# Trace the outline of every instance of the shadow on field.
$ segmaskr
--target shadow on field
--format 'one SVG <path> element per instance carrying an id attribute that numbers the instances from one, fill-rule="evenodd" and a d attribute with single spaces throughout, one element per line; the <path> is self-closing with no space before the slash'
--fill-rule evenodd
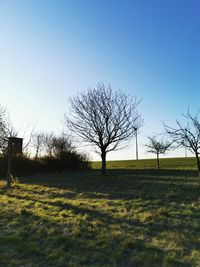
<path id="1" fill-rule="evenodd" d="M 107 175 L 105 176 L 100 175 L 99 171 L 92 171 L 74 172 L 54 174 L 45 174 L 27 177 L 25 178 L 20 178 L 20 182 L 30 184 L 40 185 L 55 188 L 66 189 L 69 191 L 65 193 L 60 192 L 60 197 L 73 198 L 77 197 L 77 194 L 81 194 L 81 198 L 99 199 L 103 198 L 110 199 L 121 199 L 128 200 L 140 198 L 144 200 L 155 200 L 159 199 L 163 201 L 189 202 L 198 198 L 200 190 L 200 178 L 196 176 L 196 171 L 176 170 L 126 170 L 118 169 L 116 170 L 108 170 Z M 57 192 L 55 197 L 58 197 Z"/>
<path id="2" fill-rule="evenodd" d="M 193 251 L 199 251 L 200 245 L 199 206 L 191 205 L 192 202 L 196 203 L 200 193 L 199 179 L 195 171 L 161 170 L 108 170 L 107 176 L 101 176 L 99 171 L 94 170 L 88 171 L 38 175 L 20 178 L 21 183 L 29 184 L 33 186 L 16 186 L 2 193 L 9 198 L 9 205 L 15 202 L 18 208 L 8 212 L 8 208 L 5 203 L 6 212 L 2 212 L 0 217 L 6 221 L 0 225 L 3 229 L 2 233 L 7 233 L 0 236 L 0 252 L 14 252 L 22 258 L 28 260 L 32 258 L 32 263 L 41 262 L 41 266 L 64 266 L 71 261 L 71 266 L 124 266 L 145 267 L 149 266 L 156 267 L 184 267 L 193 265 L 182 259 L 182 253 L 187 256 Z M 4 266 L 11 260 L 5 257 Z"/>
<path id="3" fill-rule="evenodd" d="M 87 220 L 92 221 L 98 219 L 102 223 L 106 225 L 115 224 L 127 224 L 121 227 L 125 228 L 129 225 L 140 228 L 146 229 L 145 231 L 151 236 L 155 236 L 165 230 L 170 231 L 175 231 L 178 229 L 182 232 L 187 232 L 188 226 L 182 222 L 186 221 L 189 218 L 199 220 L 199 214 L 195 214 L 186 215 L 188 214 L 169 215 L 169 213 L 165 211 L 161 211 L 161 215 L 163 215 L 171 219 L 179 219 L 179 222 L 176 222 L 174 226 L 167 223 L 156 223 L 151 221 L 152 217 L 149 217 L 147 221 L 141 222 L 137 219 L 129 218 L 129 216 L 125 217 L 115 217 L 109 213 L 109 211 L 105 212 L 97 209 L 97 206 L 87 206 L 84 202 L 79 204 L 66 203 L 61 199 L 59 194 L 53 199 L 51 198 L 49 199 L 44 196 L 38 197 L 38 190 L 33 190 L 29 191 L 25 190 L 22 192 L 32 193 L 32 195 L 20 195 L 12 193 L 7 194 L 10 198 L 14 198 L 19 200 L 36 202 L 40 204 L 50 210 L 54 207 L 61 211 L 66 210 L 70 211 L 75 215 L 73 216 L 79 215 L 83 216 L 87 214 Z M 144 211 L 153 211 L 156 205 L 144 202 L 146 203 L 140 205 L 140 207 L 144 207 Z M 195 233 L 200 232 L 200 224 L 190 227 L 190 231 L 195 232 Z M 170 208 L 170 203 L 161 203 L 162 207 Z M 31 215 L 31 213 L 23 212 L 20 214 L 26 217 Z M 125 204 L 127 213 L 130 211 L 130 206 Z M 113 203 L 107 206 L 113 207 Z M 197 248 L 200 249 L 200 243 Z M 156 199 L 160 201 L 162 199 Z"/>
<path id="4" fill-rule="evenodd" d="M 140 201 L 139 205 L 143 210 L 143 212 L 152 212 L 153 216 L 163 216 L 175 220 L 181 220 L 173 225 L 167 224 L 155 224 L 150 223 L 147 230 L 153 234 L 165 230 L 176 230 L 176 226 L 186 232 L 188 226 L 184 227 L 183 222 L 187 220 L 198 220 L 199 214 L 193 212 L 190 214 L 182 214 L 183 205 L 189 204 L 193 201 L 198 201 L 200 194 L 199 178 L 195 176 L 195 171 L 152 170 L 116 170 L 108 171 L 107 176 L 101 176 L 98 171 L 94 171 L 79 173 L 69 173 L 44 175 L 24 178 L 21 182 L 44 186 L 44 187 L 65 189 L 65 191 L 50 191 L 51 198 L 82 199 L 94 201 L 102 200 L 119 201 L 124 201 L 126 208 L 128 214 L 131 209 L 130 201 Z M 127 222 L 138 226 L 138 221 L 131 218 L 113 219 L 107 213 L 103 213 L 95 210 L 88 209 L 82 206 L 75 206 L 63 203 L 59 200 L 48 204 L 57 206 L 61 208 L 72 209 L 75 214 L 82 214 L 86 213 L 90 216 L 103 219 L 109 220 L 109 223 L 116 221 L 119 223 Z M 27 195 L 27 200 L 30 200 L 29 193 L 33 193 L 36 198 L 31 200 L 38 201 L 40 195 L 44 193 L 36 188 L 29 191 L 26 187 Z M 179 215 L 168 213 L 172 208 L 179 212 Z M 200 231 L 200 227 L 196 225 L 189 230 Z M 165 210 L 158 211 L 162 214 L 157 214 L 155 210 L 159 206 Z M 151 215 L 149 219 L 151 222 Z M 148 218 L 146 224 L 147 227 Z"/>
<path id="5" fill-rule="evenodd" d="M 135 240 L 126 242 L 123 248 L 120 247 L 122 239 L 117 240 L 117 238 L 110 241 L 106 239 L 106 230 L 108 226 L 108 221 L 104 220 L 105 224 L 102 225 L 104 240 L 99 243 L 100 236 L 98 236 L 98 232 L 89 233 L 83 224 L 77 224 L 75 231 L 68 225 L 68 232 L 64 231 L 63 227 L 58 223 L 46 218 L 43 218 L 25 210 L 21 210 L 20 213 L 10 212 L 12 213 L 6 212 L 1 214 L 2 217 L 7 218 L 12 222 L 4 226 L 4 232 L 8 231 L 9 234 L 0 234 L 0 242 L 1 250 L 0 266 L 18 266 L 17 263 L 25 262 L 27 264 L 21 266 L 46 266 L 51 267 L 56 266 L 61 267 L 73 260 L 76 264 L 72 266 L 114 266 L 132 266 L 136 267 L 147 266 L 148 261 L 155 263 L 162 263 L 166 253 L 161 249 L 153 248 L 149 247 L 143 240 Z M 176 266 L 182 266 L 186 267 L 191 265 L 184 265 L 177 260 L 175 260 Z M 13 230 L 11 224 L 19 226 Z M 144 260 L 144 254 L 147 256 L 146 260 Z M 119 249 L 121 254 L 116 254 Z M 104 246 L 100 243 L 104 241 Z M 59 253 L 55 254 L 59 249 Z M 11 257 L 11 255 L 16 257 Z"/>

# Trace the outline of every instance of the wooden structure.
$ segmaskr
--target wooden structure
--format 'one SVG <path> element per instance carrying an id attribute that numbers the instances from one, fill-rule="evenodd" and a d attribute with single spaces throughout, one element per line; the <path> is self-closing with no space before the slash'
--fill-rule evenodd
<path id="1" fill-rule="evenodd" d="M 8 160 L 7 177 L 7 186 L 10 187 L 12 182 L 12 158 L 20 156 L 22 156 L 23 150 L 22 152 L 23 143 L 23 139 L 21 138 L 14 137 L 10 137 L 8 140 L 8 145 L 7 152 Z"/>
<path id="2" fill-rule="evenodd" d="M 22 153 L 23 142 L 23 138 L 14 137 L 10 137 L 8 142 L 9 142 L 8 146 L 10 146 L 10 150 L 12 157 L 14 157 L 21 156 L 23 152 Z"/>

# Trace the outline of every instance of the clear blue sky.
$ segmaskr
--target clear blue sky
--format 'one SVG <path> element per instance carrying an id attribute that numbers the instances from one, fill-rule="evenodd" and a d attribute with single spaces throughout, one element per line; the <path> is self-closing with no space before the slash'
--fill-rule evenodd
<path id="1" fill-rule="evenodd" d="M 95 86 L 99 82 L 110 83 L 113 89 L 121 89 L 128 93 L 143 99 L 140 108 L 145 124 L 140 135 L 140 157 L 148 157 L 143 146 L 146 141 L 145 137 L 157 132 L 162 132 L 162 120 L 172 125 L 190 105 L 191 112 L 196 112 L 200 105 L 200 1 L 196 0 L 132 0 L 128 1 L 110 0 L 46 0 L 11 0 L 0 0 L 0 94 L 1 98 L 0 105 L 8 107 L 15 125 L 19 127 L 24 122 L 38 125 L 35 129 L 47 131 L 53 130 L 57 132 L 63 129 L 62 121 L 63 114 L 67 109 L 67 99 L 90 86 Z M 110 158 L 116 159 L 135 158 L 134 141 L 128 150 L 112 153 Z"/>

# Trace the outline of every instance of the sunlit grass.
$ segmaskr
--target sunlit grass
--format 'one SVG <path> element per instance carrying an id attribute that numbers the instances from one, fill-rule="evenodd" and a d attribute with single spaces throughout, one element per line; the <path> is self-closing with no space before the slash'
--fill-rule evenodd
<path id="1" fill-rule="evenodd" d="M 179 171 L 165 170 L 158 172 L 154 170 L 109 170 L 107 177 L 102 177 L 98 171 L 77 172 L 73 173 L 39 175 L 20 179 L 20 183 L 16 184 L 10 189 L 6 189 L 2 183 L 0 190 L 0 266 L 117 266 L 152 267 L 199 266 L 200 260 L 200 182 L 194 171 Z"/>
<path id="2" fill-rule="evenodd" d="M 111 161 L 107 161 L 107 168 L 110 169 L 141 169 L 147 168 L 149 169 L 156 168 L 157 164 L 155 159 L 143 159 L 139 160 L 133 160 Z M 161 158 L 160 161 L 160 167 L 164 169 L 189 169 L 191 170 L 196 169 L 196 160 L 194 157 L 190 157 L 186 158 Z M 99 169 L 101 165 L 101 161 L 97 161 L 95 162 L 91 162 L 92 167 L 95 169 Z"/>

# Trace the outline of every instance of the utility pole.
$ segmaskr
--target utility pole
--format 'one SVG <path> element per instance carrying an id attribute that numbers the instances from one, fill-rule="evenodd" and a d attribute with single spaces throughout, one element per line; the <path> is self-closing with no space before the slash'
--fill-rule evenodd
<path id="1" fill-rule="evenodd" d="M 137 132 L 138 129 L 136 127 L 136 160 L 138 160 L 138 130 Z"/>
<path id="2" fill-rule="evenodd" d="M 187 151 L 185 146 L 185 156 L 187 159 Z"/>

